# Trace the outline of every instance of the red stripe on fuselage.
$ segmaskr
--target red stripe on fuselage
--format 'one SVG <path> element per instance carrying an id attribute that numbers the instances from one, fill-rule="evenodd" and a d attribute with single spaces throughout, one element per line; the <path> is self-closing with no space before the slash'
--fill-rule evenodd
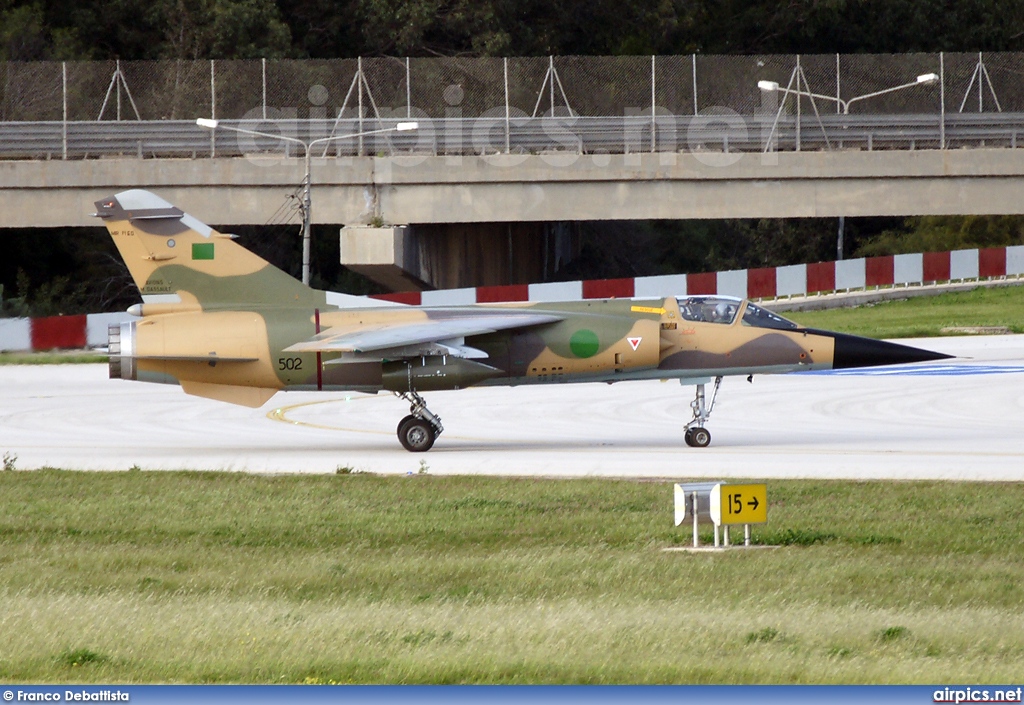
<path id="1" fill-rule="evenodd" d="M 323 387 L 323 378 L 322 353 L 319 351 L 316 352 L 317 382 L 317 387 L 318 391 L 322 391 Z M 315 309 L 315 331 L 316 335 L 319 335 L 321 331 L 320 320 L 320 313 L 319 309 Z"/>

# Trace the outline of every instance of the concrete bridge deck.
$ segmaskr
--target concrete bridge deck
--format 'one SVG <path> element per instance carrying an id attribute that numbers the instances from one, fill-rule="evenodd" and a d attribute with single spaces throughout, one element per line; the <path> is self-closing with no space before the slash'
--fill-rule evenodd
<path id="1" fill-rule="evenodd" d="M 314 223 L 345 224 L 377 222 L 400 224 L 652 219 L 981 214 L 1024 214 L 1024 149 L 978 148 L 962 150 L 774 152 L 767 153 L 673 152 L 634 154 L 583 154 L 560 152 L 532 155 L 344 157 L 312 160 Z M 211 224 L 264 224 L 303 179 L 302 159 L 267 156 L 206 159 L 105 159 L 74 161 L 0 161 L 0 226 L 5 227 L 95 226 L 93 201 L 126 188 L 148 188 Z"/>

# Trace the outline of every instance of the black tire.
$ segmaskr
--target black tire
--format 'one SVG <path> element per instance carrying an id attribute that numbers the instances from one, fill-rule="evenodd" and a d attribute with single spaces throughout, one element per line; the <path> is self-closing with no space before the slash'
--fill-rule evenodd
<path id="1" fill-rule="evenodd" d="M 706 447 L 711 443 L 711 434 L 707 429 L 700 427 L 692 430 L 690 438 L 691 440 L 690 446 L 701 448 Z"/>
<path id="2" fill-rule="evenodd" d="M 404 417 L 399 423 L 397 427 L 397 432 L 400 439 L 403 434 L 403 429 L 405 425 L 412 421 L 416 420 L 417 417 L 410 414 Z"/>
<path id="3" fill-rule="evenodd" d="M 399 439 L 404 448 L 411 452 L 427 452 L 432 446 L 436 438 L 436 431 L 433 425 L 426 420 L 413 417 L 410 421 L 404 421 L 400 426 Z"/>
<path id="4" fill-rule="evenodd" d="M 692 436 L 693 428 L 685 428 L 684 439 L 687 445 L 692 447 L 693 445 Z"/>

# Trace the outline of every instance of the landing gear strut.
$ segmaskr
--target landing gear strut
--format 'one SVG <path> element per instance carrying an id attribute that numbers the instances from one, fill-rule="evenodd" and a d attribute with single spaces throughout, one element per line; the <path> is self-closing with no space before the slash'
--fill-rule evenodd
<path id="1" fill-rule="evenodd" d="M 711 434 L 704 426 L 710 417 L 713 410 L 722 378 L 722 376 L 716 377 L 710 404 L 706 406 L 705 389 L 705 384 L 696 384 L 696 396 L 691 405 L 693 412 L 693 418 L 685 427 L 684 439 L 688 446 L 701 448 L 709 446 L 711 439 Z"/>
<path id="2" fill-rule="evenodd" d="M 423 398 L 413 390 L 409 392 L 394 392 L 396 396 L 410 403 L 410 414 L 402 419 L 398 426 L 397 431 L 399 440 L 405 449 L 411 452 L 424 452 L 430 449 L 439 435 L 444 431 L 440 418 L 429 411 Z"/>

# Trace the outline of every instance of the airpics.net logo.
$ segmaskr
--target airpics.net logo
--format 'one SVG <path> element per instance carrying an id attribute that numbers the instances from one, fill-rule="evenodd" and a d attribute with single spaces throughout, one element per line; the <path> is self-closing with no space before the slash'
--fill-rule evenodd
<path id="1" fill-rule="evenodd" d="M 947 687 L 933 692 L 933 702 L 940 703 L 996 703 L 1000 702 L 1013 703 L 1021 703 L 1023 687 L 1003 689 L 994 689 L 967 687 L 958 688 Z"/>

